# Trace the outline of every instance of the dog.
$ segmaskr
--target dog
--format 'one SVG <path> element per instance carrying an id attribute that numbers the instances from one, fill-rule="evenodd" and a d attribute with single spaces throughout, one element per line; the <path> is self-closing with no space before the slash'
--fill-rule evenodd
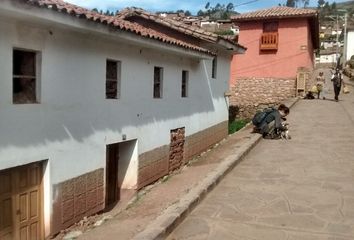
<path id="1" fill-rule="evenodd" d="M 282 125 L 284 129 L 285 130 L 281 130 L 279 133 L 281 139 L 286 140 L 290 140 L 291 138 L 290 134 L 289 133 L 289 123 L 288 123 L 284 121 L 283 123 L 282 121 Z"/>

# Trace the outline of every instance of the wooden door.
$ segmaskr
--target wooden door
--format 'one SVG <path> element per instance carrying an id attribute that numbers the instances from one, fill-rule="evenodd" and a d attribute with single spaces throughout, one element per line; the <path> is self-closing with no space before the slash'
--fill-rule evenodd
<path id="1" fill-rule="evenodd" d="M 14 226 L 13 217 L 14 213 L 13 209 L 12 192 L 14 185 L 12 181 L 12 175 L 13 175 L 12 171 L 6 170 L 0 172 L 0 239 L 3 240 L 10 240 L 14 239 Z"/>
<path id="2" fill-rule="evenodd" d="M 118 183 L 118 172 L 119 150 L 119 144 L 111 144 L 113 145 L 108 145 L 106 151 L 107 149 L 106 155 L 107 153 L 106 166 L 106 207 L 110 207 L 111 206 L 118 201 L 119 201 L 120 195 L 120 191 Z"/>
<path id="3" fill-rule="evenodd" d="M 36 163 L 7 170 L 3 173 L 0 173 L 0 176 L 6 181 L 1 181 L 0 184 L 5 191 L 1 191 L 1 208 L 6 208 L 6 211 L 1 211 L 0 216 L 1 221 L 0 236 L 1 240 L 9 238 L 9 239 L 30 240 L 36 240 L 43 239 L 42 200 L 42 167 L 40 163 Z M 12 190 L 8 191 L 9 187 Z"/>

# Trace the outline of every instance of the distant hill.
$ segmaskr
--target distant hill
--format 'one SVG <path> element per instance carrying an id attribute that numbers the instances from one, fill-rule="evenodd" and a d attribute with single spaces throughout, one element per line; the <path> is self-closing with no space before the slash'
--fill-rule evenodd
<path id="1" fill-rule="evenodd" d="M 342 9 L 353 9 L 354 7 L 354 0 L 350 0 L 352 1 L 341 2 L 339 3 L 335 3 L 337 4 L 337 8 Z"/>

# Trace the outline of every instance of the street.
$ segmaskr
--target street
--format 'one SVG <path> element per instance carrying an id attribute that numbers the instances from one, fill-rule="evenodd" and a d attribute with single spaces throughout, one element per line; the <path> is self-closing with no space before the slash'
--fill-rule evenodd
<path id="1" fill-rule="evenodd" d="M 338 103 L 333 101 L 333 91 L 331 85 L 330 100 L 301 100 L 292 108 L 288 118 L 292 140 L 263 140 L 246 156 L 244 160 L 229 173 L 170 235 L 167 240 L 227 239 L 252 240 L 256 239 L 265 240 L 317 240 L 331 239 L 350 240 L 354 239 L 354 99 L 353 93 L 340 95 Z M 328 80 L 328 71 L 326 75 Z"/>

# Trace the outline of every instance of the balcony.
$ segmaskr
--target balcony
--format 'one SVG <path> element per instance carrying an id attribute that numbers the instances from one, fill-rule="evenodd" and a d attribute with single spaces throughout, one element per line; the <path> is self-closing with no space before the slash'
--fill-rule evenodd
<path id="1" fill-rule="evenodd" d="M 277 50 L 278 48 L 278 32 L 266 32 L 261 35 L 260 44 L 260 50 Z"/>

